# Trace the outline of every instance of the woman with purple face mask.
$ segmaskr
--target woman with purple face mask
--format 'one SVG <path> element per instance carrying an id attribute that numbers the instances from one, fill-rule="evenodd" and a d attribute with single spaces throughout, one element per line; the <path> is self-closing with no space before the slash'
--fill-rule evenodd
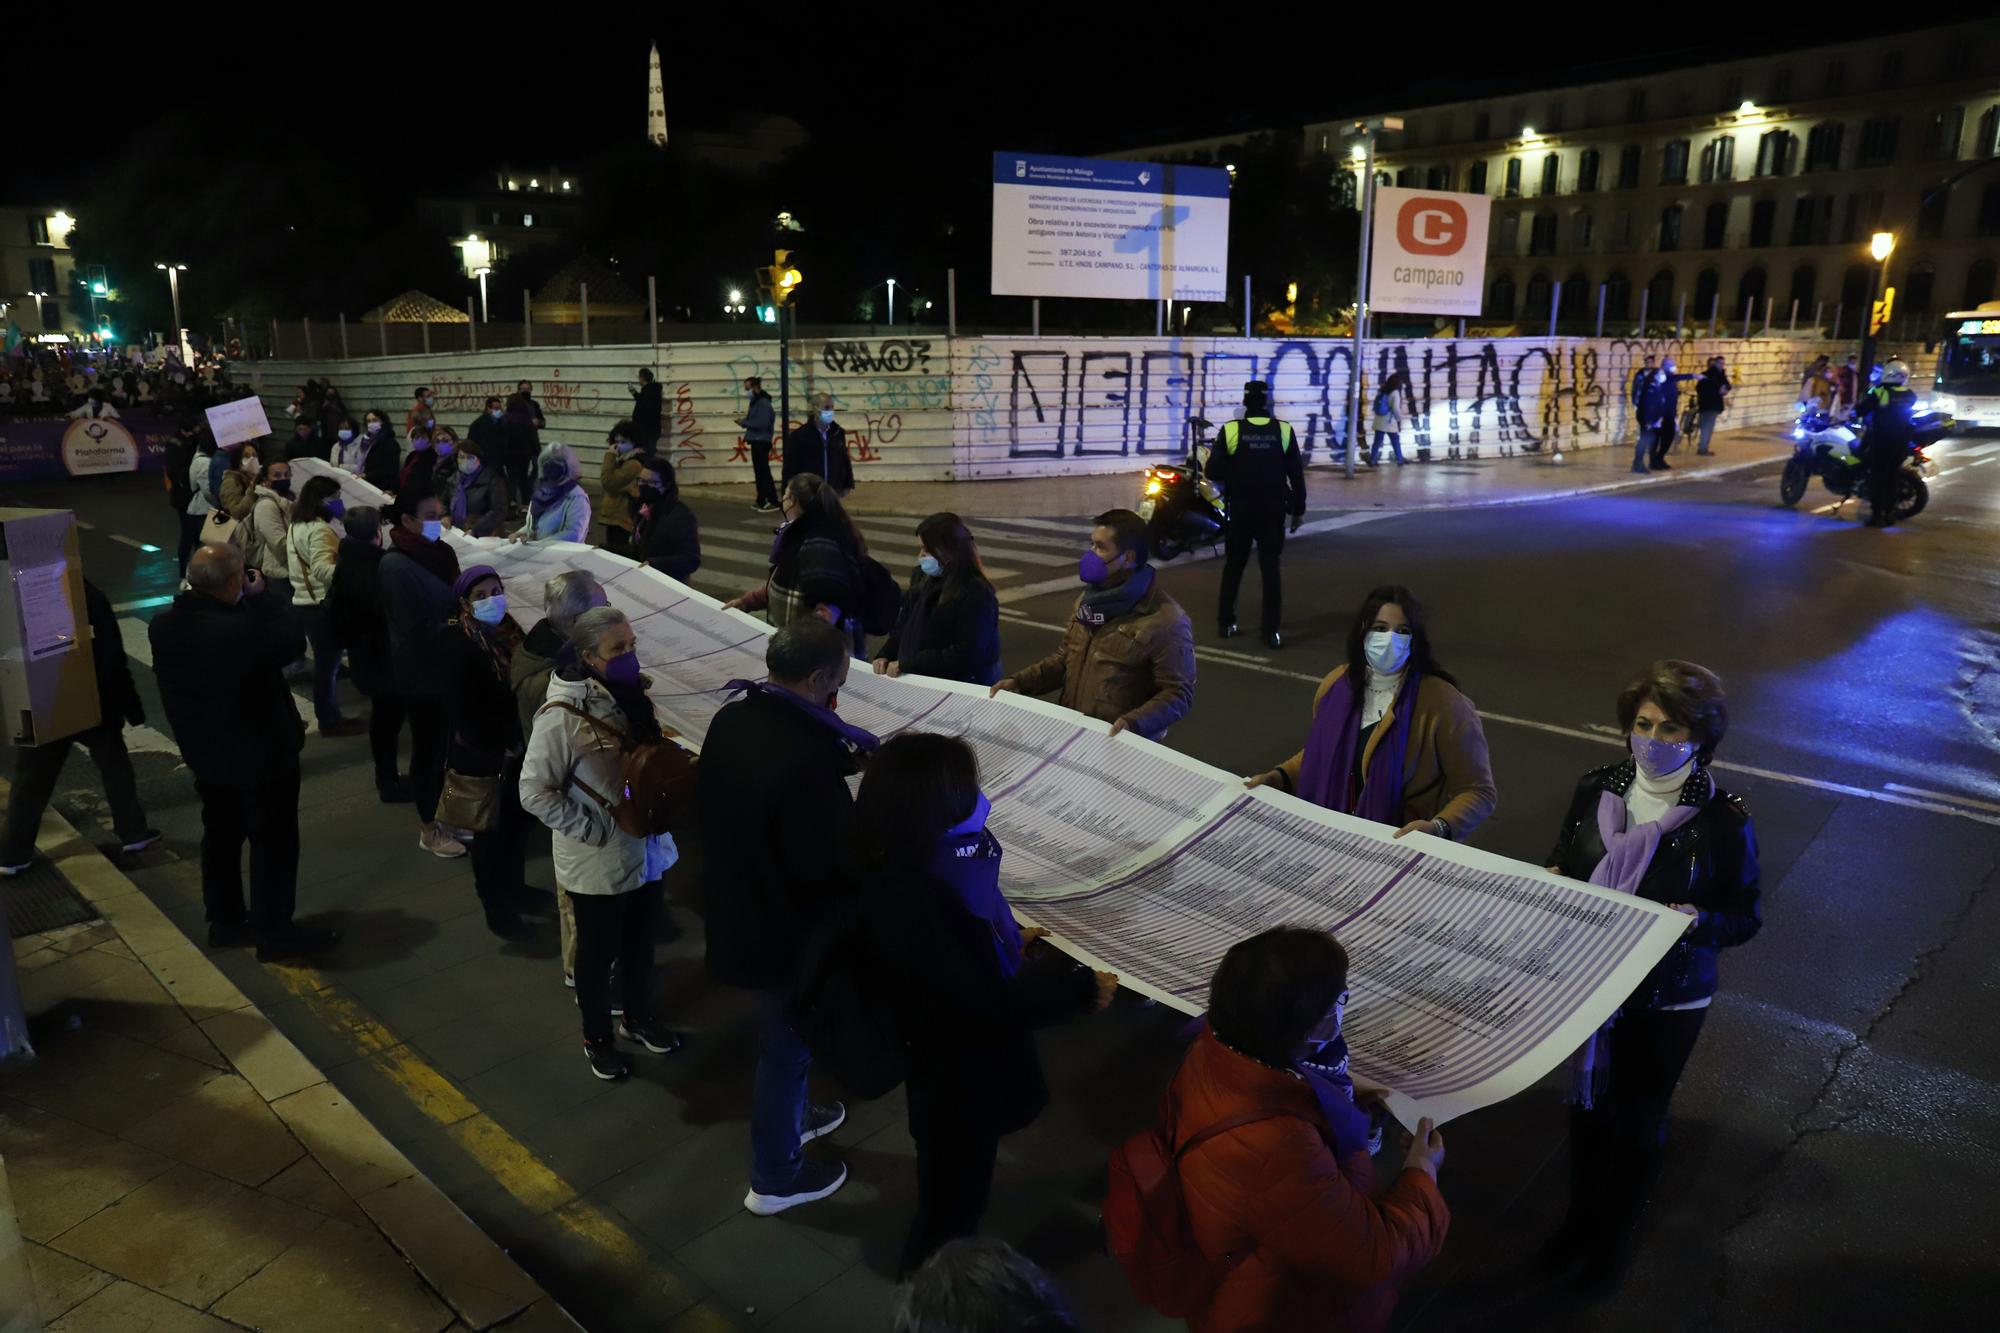
<path id="1" fill-rule="evenodd" d="M 1632 680 L 1618 698 L 1617 714 L 1630 753 L 1619 762 L 1590 771 L 1580 780 L 1548 861 L 1551 871 L 1667 905 L 1688 917 L 1683 937 L 1571 1060 L 1571 1201 L 1567 1220 L 1543 1252 L 1551 1265 L 1583 1264 L 1586 1284 L 1601 1290 L 1616 1282 L 1663 1154 L 1668 1105 L 1717 988 L 1719 950 L 1748 941 L 1760 929 L 1759 866 L 1753 821 L 1740 799 L 1720 788 L 1709 767 L 1729 721 L 1722 683 L 1714 673 L 1690 661 L 1656 661 Z"/>

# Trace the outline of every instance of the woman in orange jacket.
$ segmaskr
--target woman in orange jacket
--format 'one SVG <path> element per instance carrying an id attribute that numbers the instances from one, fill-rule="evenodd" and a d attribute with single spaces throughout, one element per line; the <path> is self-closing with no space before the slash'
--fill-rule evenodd
<path id="1" fill-rule="evenodd" d="M 1371 1117 L 1357 1102 L 1339 1029 L 1347 996 L 1347 955 L 1331 934 L 1285 927 L 1240 942 L 1229 950 L 1213 979 L 1207 1028 L 1191 1048 L 1167 1093 L 1164 1115 L 1177 1150 L 1218 1122 L 1247 1114 L 1262 1116 L 1188 1146 L 1179 1159 L 1181 1187 L 1195 1239 L 1216 1283 L 1208 1307 L 1188 1320 L 1192 1333 L 1276 1333 L 1280 1330 L 1371 1331 L 1385 1328 L 1402 1282 L 1437 1256 L 1450 1216 L 1435 1181 L 1445 1146 L 1429 1120 L 1420 1121 L 1402 1171 L 1385 1191 L 1377 1188 L 1369 1151 Z"/>

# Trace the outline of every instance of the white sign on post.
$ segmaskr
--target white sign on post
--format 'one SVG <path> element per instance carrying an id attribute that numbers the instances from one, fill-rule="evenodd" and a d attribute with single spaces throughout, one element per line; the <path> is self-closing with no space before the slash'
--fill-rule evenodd
<path id="1" fill-rule="evenodd" d="M 1481 313 L 1485 260 L 1491 201 L 1486 195 L 1378 186 L 1372 226 L 1369 305 L 1376 311 L 1476 316 Z"/>
<path id="2" fill-rule="evenodd" d="M 1164 164 L 998 152 L 994 154 L 992 289 L 994 295 L 1190 301 L 1227 301 L 1229 177 L 1224 169 Z"/>
<path id="3" fill-rule="evenodd" d="M 206 417 L 218 447 L 225 447 L 271 435 L 271 428 L 261 400 L 254 395 L 207 408 Z"/>

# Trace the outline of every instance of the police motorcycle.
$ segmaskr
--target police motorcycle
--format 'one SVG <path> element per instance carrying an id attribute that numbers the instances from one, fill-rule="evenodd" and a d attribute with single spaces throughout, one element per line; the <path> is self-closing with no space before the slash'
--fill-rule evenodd
<path id="1" fill-rule="evenodd" d="M 1202 444 L 1207 439 L 1214 424 L 1197 416 L 1189 421 L 1195 441 L 1183 463 L 1150 466 L 1143 475 L 1143 493 L 1135 511 L 1147 522 L 1150 544 L 1155 555 L 1161 560 L 1170 560 L 1197 545 L 1216 546 L 1222 539 L 1227 520 L 1227 502 L 1220 488 L 1209 480 L 1200 459 Z"/>
<path id="2" fill-rule="evenodd" d="M 1857 419 L 1841 420 L 1824 410 L 1807 403 L 1793 425 L 1794 455 L 1786 464 L 1780 478 L 1779 495 L 1784 506 L 1795 506 L 1803 497 L 1813 476 L 1821 477 L 1827 489 L 1844 502 L 1865 492 L 1867 470 L 1860 453 L 1866 428 Z M 1918 515 L 1928 503 L 1929 489 L 1924 475 L 1932 466 L 1924 450 L 1952 433 L 1955 423 L 1948 414 L 1929 409 L 1922 401 L 1913 417 L 1908 457 L 1899 475 L 1895 514 L 1898 522 Z"/>

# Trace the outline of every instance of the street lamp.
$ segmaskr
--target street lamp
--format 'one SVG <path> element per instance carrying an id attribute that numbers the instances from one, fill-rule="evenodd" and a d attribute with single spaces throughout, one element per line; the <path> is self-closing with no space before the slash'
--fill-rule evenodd
<path id="1" fill-rule="evenodd" d="M 1362 165 L 1361 220 L 1348 396 L 1347 433 L 1345 456 L 1345 476 L 1350 480 L 1356 475 L 1356 458 L 1359 440 L 1361 400 L 1360 394 L 1361 372 L 1364 358 L 1363 337 L 1368 311 L 1370 235 L 1372 204 L 1376 188 L 1374 158 L 1376 137 L 1379 133 L 1400 131 L 1405 125 L 1401 117 L 1383 116 L 1356 121 L 1350 132 L 1359 140 L 1356 146 Z"/>
<path id="2" fill-rule="evenodd" d="M 156 269 L 167 272 L 169 279 L 174 321 L 175 345 L 177 350 L 183 349 L 184 340 L 180 301 L 178 290 L 178 273 L 186 270 L 186 265 L 178 263 L 161 263 L 156 263 Z"/>
<path id="3" fill-rule="evenodd" d="M 1893 292 L 1886 284 L 1887 264 L 1896 246 L 1895 232 L 1879 231 L 1872 234 L 1868 251 L 1877 263 L 1871 271 L 1871 289 L 1869 307 L 1864 316 L 1857 374 L 1857 393 L 1866 389 L 1873 366 L 1876 346 L 1875 310 L 1885 291 Z"/>
<path id="4" fill-rule="evenodd" d="M 887 279 L 887 326 L 894 327 L 894 297 L 896 280 L 892 277 Z"/>

